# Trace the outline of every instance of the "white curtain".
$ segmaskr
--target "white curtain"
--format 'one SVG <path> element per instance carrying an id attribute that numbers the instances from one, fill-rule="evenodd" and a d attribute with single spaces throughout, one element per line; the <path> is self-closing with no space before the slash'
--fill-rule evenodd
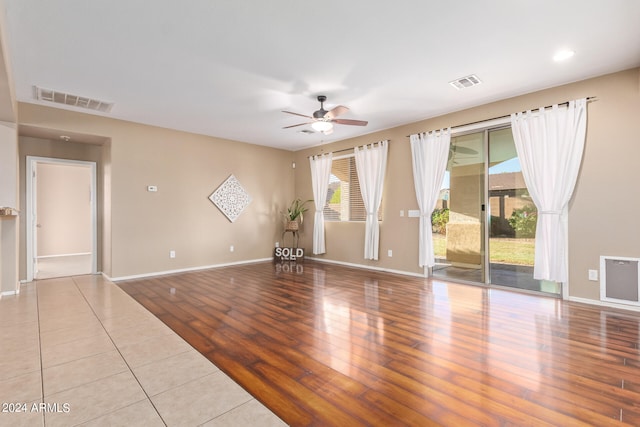
<path id="1" fill-rule="evenodd" d="M 420 214 L 419 233 L 419 266 L 434 267 L 435 259 L 433 245 L 431 216 L 437 202 L 445 174 L 448 157 L 450 141 L 450 127 L 449 129 L 425 133 L 410 135 L 413 166 L 414 185 Z"/>
<path id="2" fill-rule="evenodd" d="M 313 238 L 313 254 L 322 254 L 326 252 L 325 245 L 325 237 L 324 216 L 323 209 L 326 203 L 329 182 L 332 165 L 332 153 L 328 153 L 323 155 L 310 157 L 310 164 L 315 208 Z"/>
<path id="3" fill-rule="evenodd" d="M 379 225 L 377 215 L 381 202 L 387 161 L 388 149 L 388 141 L 384 140 L 370 146 L 354 147 L 357 174 L 360 186 L 362 197 L 366 212 L 365 239 L 364 258 L 367 259 L 377 260 L 379 247 Z"/>
<path id="4" fill-rule="evenodd" d="M 525 181 L 530 194 L 538 210 L 535 251 L 534 279 L 566 282 L 568 278 L 568 232 L 567 227 L 568 205 L 574 189 L 582 159 L 586 130 L 586 98 L 568 102 L 566 109 L 555 105 L 547 109 L 542 108 L 534 112 L 511 114 L 512 130 Z"/>

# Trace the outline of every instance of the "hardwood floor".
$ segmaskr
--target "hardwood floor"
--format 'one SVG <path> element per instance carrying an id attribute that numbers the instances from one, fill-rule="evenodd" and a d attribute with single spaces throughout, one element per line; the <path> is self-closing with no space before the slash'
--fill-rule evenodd
<path id="1" fill-rule="evenodd" d="M 395 275 L 308 261 L 293 267 L 265 263 L 223 268 L 118 283 L 126 291 L 291 426 L 347 426 L 370 425 L 521 426 L 640 425 L 640 316 L 634 312 L 603 308 L 513 292 Z"/>

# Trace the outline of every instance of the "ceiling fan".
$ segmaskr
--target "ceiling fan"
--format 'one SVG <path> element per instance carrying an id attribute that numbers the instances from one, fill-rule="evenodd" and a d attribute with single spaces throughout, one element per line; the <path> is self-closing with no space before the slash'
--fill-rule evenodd
<path id="1" fill-rule="evenodd" d="M 452 143 L 449 149 L 447 169 L 448 170 L 453 166 L 461 164 L 460 160 L 464 161 L 471 159 L 476 159 L 478 152 L 474 149 Z M 464 155 L 461 158 L 460 154 Z"/>
<path id="2" fill-rule="evenodd" d="M 282 112 L 311 119 L 311 121 L 284 127 L 284 129 L 310 124 L 313 129 L 327 135 L 333 133 L 333 123 L 347 125 L 365 126 L 369 123 L 367 121 L 347 119 L 339 119 L 335 117 L 343 114 L 350 110 L 346 107 L 340 105 L 328 111 L 324 109 L 323 104 L 326 100 L 326 96 L 320 95 L 316 97 L 320 104 L 320 109 L 314 112 L 312 116 L 286 111 Z"/>

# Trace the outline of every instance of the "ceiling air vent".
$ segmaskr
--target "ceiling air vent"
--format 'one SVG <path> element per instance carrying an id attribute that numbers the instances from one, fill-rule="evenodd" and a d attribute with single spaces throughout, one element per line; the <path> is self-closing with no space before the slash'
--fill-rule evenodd
<path id="1" fill-rule="evenodd" d="M 311 130 L 307 129 L 302 129 L 304 130 L 300 130 L 299 133 L 308 134 L 314 134 L 315 132 Z"/>
<path id="2" fill-rule="evenodd" d="M 454 80 L 448 83 L 457 89 L 460 90 L 474 86 L 482 83 L 480 79 L 474 74 L 467 76 Z"/>
<path id="3" fill-rule="evenodd" d="M 35 98 L 38 100 L 56 103 L 103 112 L 110 112 L 113 106 L 113 103 L 66 93 L 34 86 Z"/>

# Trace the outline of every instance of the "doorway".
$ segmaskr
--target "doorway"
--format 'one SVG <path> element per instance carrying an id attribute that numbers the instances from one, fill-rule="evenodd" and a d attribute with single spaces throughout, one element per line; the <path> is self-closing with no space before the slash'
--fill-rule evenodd
<path id="1" fill-rule="evenodd" d="M 27 280 L 52 278 L 97 273 L 96 174 L 96 162 L 90 162 L 27 156 L 27 210 L 26 214 L 27 246 Z"/>
<path id="2" fill-rule="evenodd" d="M 432 217 L 434 248 L 436 256 L 436 265 L 432 270 L 432 276 L 469 282 L 505 286 L 526 290 L 555 294 L 559 294 L 560 286 L 554 282 L 539 281 L 533 278 L 533 270 L 537 211 L 524 181 L 510 126 L 501 126 L 456 135 L 451 138 L 448 163 L 437 206 Z"/>

